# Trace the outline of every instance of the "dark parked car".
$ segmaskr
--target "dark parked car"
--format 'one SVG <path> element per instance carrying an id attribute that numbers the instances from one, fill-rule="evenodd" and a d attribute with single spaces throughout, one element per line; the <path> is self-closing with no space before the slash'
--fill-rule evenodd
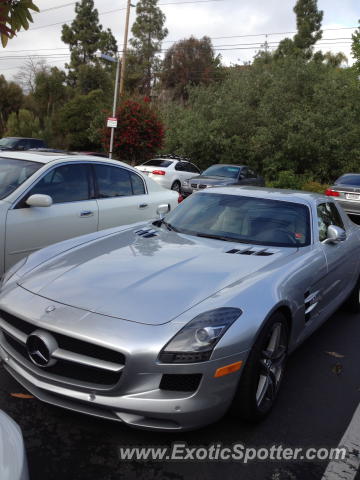
<path id="1" fill-rule="evenodd" d="M 325 192 L 327 196 L 333 197 L 338 200 L 340 204 L 346 212 L 351 215 L 360 215 L 360 174 L 350 173 L 343 175 L 335 181 L 334 185 L 332 186 Z"/>
<path id="2" fill-rule="evenodd" d="M 182 189 L 182 193 L 185 195 L 189 195 L 194 191 L 201 190 L 208 187 L 217 187 L 231 185 L 241 185 L 264 186 L 264 179 L 248 167 L 243 165 L 223 164 L 217 164 L 211 166 L 200 175 L 183 182 Z"/>
<path id="3" fill-rule="evenodd" d="M 14 137 L 5 137 L 0 140 L 0 150 L 12 150 L 10 151 L 18 150 L 28 150 L 36 148 L 46 148 L 47 146 L 43 140 L 39 139 L 32 138 Z"/>

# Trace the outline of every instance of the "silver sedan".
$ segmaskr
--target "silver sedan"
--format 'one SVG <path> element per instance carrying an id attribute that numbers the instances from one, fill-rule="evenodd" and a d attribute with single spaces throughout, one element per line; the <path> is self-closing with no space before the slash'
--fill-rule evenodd
<path id="1" fill-rule="evenodd" d="M 263 419 L 274 405 L 284 374 L 288 355 L 344 303 L 353 311 L 359 311 L 360 230 L 331 198 L 317 194 L 256 188 L 229 187 L 210 189 L 193 195 L 163 219 L 99 232 L 53 245 L 33 254 L 13 267 L 4 277 L 0 294 L 0 355 L 8 372 L 35 396 L 44 401 L 73 410 L 123 422 L 134 427 L 163 430 L 180 430 L 193 429 L 215 421 L 230 409 L 235 416 L 254 421 Z"/>

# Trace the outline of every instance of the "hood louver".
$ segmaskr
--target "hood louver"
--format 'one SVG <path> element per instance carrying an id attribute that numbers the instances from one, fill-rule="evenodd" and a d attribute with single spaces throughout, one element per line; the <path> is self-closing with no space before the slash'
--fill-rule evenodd
<path id="1" fill-rule="evenodd" d="M 149 238 L 154 237 L 158 235 L 157 231 L 150 229 L 144 229 L 134 232 L 138 235 L 144 238 Z"/>
<path id="2" fill-rule="evenodd" d="M 233 249 L 226 252 L 226 253 L 231 254 L 251 255 L 262 256 L 269 256 L 274 254 L 276 252 L 270 251 L 266 248 L 264 249 L 260 249 L 246 248 L 244 249 Z"/>

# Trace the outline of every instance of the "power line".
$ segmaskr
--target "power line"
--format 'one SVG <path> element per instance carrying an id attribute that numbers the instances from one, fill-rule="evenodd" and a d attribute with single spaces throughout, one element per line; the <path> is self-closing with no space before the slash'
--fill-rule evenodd
<path id="1" fill-rule="evenodd" d="M 213 47 L 215 51 L 225 51 L 248 50 L 257 50 L 261 48 L 264 44 L 260 42 L 255 43 L 249 43 L 227 44 L 214 45 Z M 36 54 L 20 55 L 6 55 L 0 56 L 0 60 L 8 60 L 34 58 L 62 58 L 71 56 L 71 52 L 67 53 Z M 334 39 L 336 41 L 331 41 L 332 39 L 324 39 L 323 43 L 319 43 L 314 46 L 319 47 L 326 46 L 345 45 L 349 45 L 352 43 L 350 39 L 345 39 L 339 42 Z M 268 42 L 268 46 L 271 48 L 276 48 L 280 42 Z M 160 52 L 165 53 L 170 49 L 164 49 Z M 22 52 L 20 49 L 18 52 Z"/>
<path id="2" fill-rule="evenodd" d="M 44 51 L 51 51 L 64 50 L 68 50 L 68 47 L 56 47 L 52 48 L 41 48 L 12 50 L 8 50 L 3 53 L 15 53 L 28 52 L 37 51 L 35 52 Z M 263 36 L 263 35 L 267 36 L 274 35 L 269 33 L 267 34 L 263 34 L 241 35 L 230 36 L 214 37 L 209 37 L 211 40 L 224 39 L 242 38 L 259 36 Z M 345 40 L 352 41 L 352 37 L 337 37 L 333 38 L 323 38 L 316 43 L 321 46 L 320 42 L 331 41 Z M 252 44 L 235 44 L 238 45 L 254 45 L 258 44 L 262 45 L 264 42 L 257 42 Z M 169 42 L 175 43 L 182 40 L 174 40 Z M 273 41 L 268 41 L 269 44 L 274 43 L 280 43 Z M 284 32 L 281 34 L 285 34 L 288 32 Z M 332 28 L 328 30 L 333 30 Z M 349 27 L 344 27 L 347 28 Z M 356 28 L 358 27 L 353 27 Z M 166 42 L 161 42 L 164 43 Z"/>

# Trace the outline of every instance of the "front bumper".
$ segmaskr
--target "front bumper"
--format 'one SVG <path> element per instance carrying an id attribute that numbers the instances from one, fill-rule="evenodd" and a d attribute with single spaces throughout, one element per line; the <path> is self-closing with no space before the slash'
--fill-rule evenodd
<path id="1" fill-rule="evenodd" d="M 61 319 L 49 314 L 42 313 L 49 304 L 48 300 L 32 294 L 20 288 L 16 288 L 16 311 L 11 308 L 11 313 L 34 326 L 34 331 L 38 329 L 68 335 L 78 339 L 86 324 L 87 330 L 81 334 L 86 340 L 102 346 L 106 344 L 126 355 L 126 363 L 119 381 L 110 388 L 97 388 L 80 382 L 77 384 L 63 377 L 50 376 L 45 369 L 37 367 L 29 360 L 20 355 L 7 341 L 0 328 L 0 357 L 7 372 L 36 397 L 45 402 L 75 411 L 121 422 L 136 427 L 157 430 L 191 430 L 216 421 L 223 416 L 232 401 L 239 379 L 241 371 L 219 378 L 214 378 L 214 374 L 217 369 L 226 365 L 246 360 L 247 352 L 194 364 L 162 364 L 157 361 L 158 354 L 165 342 L 161 337 L 158 344 L 154 339 L 161 336 L 161 330 L 172 328 L 170 323 L 159 327 L 127 322 L 126 331 L 120 320 L 103 317 L 52 302 L 61 315 Z M 190 375 L 201 374 L 201 380 L 195 391 L 176 391 L 160 388 L 160 383 L 164 375 Z M 141 331 L 143 340 L 140 345 L 134 345 L 133 351 L 129 348 L 130 338 L 137 339 Z M 123 341 L 114 342 L 114 338 L 120 338 L 115 330 L 122 331 Z M 61 326 L 62 320 L 72 326 L 71 330 Z M 0 308 L 9 311 L 8 306 L 0 303 Z M 25 316 L 26 309 L 30 309 L 32 314 Z M 97 332 L 91 339 L 88 332 Z M 112 346 L 105 339 L 112 338 Z M 91 327 L 96 323 L 97 329 Z"/>

